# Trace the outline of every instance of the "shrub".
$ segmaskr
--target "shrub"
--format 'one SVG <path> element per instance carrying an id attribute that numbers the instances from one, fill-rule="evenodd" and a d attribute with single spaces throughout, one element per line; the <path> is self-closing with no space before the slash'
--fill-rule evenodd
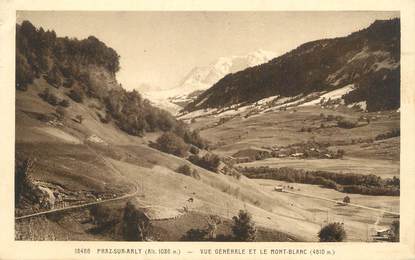
<path id="1" fill-rule="evenodd" d="M 69 107 L 70 104 L 68 100 L 66 99 L 64 99 L 60 101 L 59 104 L 60 106 L 65 107 Z"/>
<path id="2" fill-rule="evenodd" d="M 163 134 L 156 140 L 156 148 L 163 152 L 173 154 L 180 157 L 185 157 L 187 153 L 188 148 L 187 146 L 182 139 L 173 133 L 171 132 L 167 132 Z"/>
<path id="3" fill-rule="evenodd" d="M 41 121 L 46 123 L 47 122 L 51 121 L 56 118 L 53 115 L 49 114 L 38 114 L 36 118 Z"/>
<path id="4" fill-rule="evenodd" d="M 341 128 L 344 128 L 349 129 L 353 128 L 357 126 L 357 124 L 358 123 L 354 122 L 344 119 L 337 121 L 337 126 Z"/>
<path id="5" fill-rule="evenodd" d="M 95 232 L 99 232 L 105 229 L 107 229 L 113 226 L 119 222 L 121 218 L 121 212 L 120 212 L 115 208 L 102 204 L 97 204 L 89 208 L 89 211 L 93 220 L 94 224 L 96 224 L 96 228 L 95 228 L 90 231 Z"/>
<path id="6" fill-rule="evenodd" d="M 56 113 L 59 120 L 63 120 L 65 118 L 66 114 L 66 110 L 62 107 L 61 108 L 60 106 L 56 108 Z"/>
<path id="7" fill-rule="evenodd" d="M 44 77 L 47 82 L 47 83 L 56 88 L 58 88 L 62 85 L 62 81 L 61 74 L 59 70 L 55 65 L 47 74 L 45 77 Z"/>
<path id="8" fill-rule="evenodd" d="M 342 149 L 341 149 L 337 150 L 337 152 L 336 157 L 339 158 L 343 158 L 344 154 L 345 156 L 345 151 Z"/>
<path id="9" fill-rule="evenodd" d="M 392 222 L 390 228 L 391 232 L 390 239 L 392 242 L 399 242 L 400 240 L 400 224 L 399 220 L 396 220 Z"/>
<path id="10" fill-rule="evenodd" d="M 100 120 L 100 122 L 104 123 L 105 124 L 109 123 L 111 121 L 111 117 L 109 113 L 105 113 L 105 116 L 102 116 L 101 113 L 97 112 L 96 113 L 97 115 Z"/>
<path id="11" fill-rule="evenodd" d="M 54 94 L 50 94 L 48 98 L 47 97 L 47 102 L 52 105 L 55 106 L 58 104 L 58 100 L 56 96 Z"/>
<path id="12" fill-rule="evenodd" d="M 321 185 L 326 188 L 333 189 L 337 190 L 337 185 L 335 181 L 328 179 L 322 178 L 322 180 Z"/>
<path id="13" fill-rule="evenodd" d="M 192 155 L 189 157 L 189 161 L 196 165 L 211 171 L 216 172 L 218 171 L 218 167 L 220 163 L 220 159 L 217 155 L 208 153 L 203 156 L 204 157 L 200 157 L 197 155 Z"/>
<path id="14" fill-rule="evenodd" d="M 344 203 L 350 203 L 350 201 L 351 201 L 349 196 L 345 196 L 343 200 Z"/>
<path id="15" fill-rule="evenodd" d="M 146 241 L 150 236 L 151 224 L 149 220 L 144 213 L 138 210 L 129 200 L 126 205 L 124 210 L 123 223 L 123 236 L 126 241 Z"/>
<path id="16" fill-rule="evenodd" d="M 82 103 L 83 101 L 83 94 L 81 90 L 79 89 L 71 89 L 69 93 L 67 93 L 68 98 L 69 97 L 74 101 L 78 103 Z"/>
<path id="17" fill-rule="evenodd" d="M 231 228 L 232 230 L 235 241 L 254 241 L 256 237 L 256 230 L 255 225 L 249 212 L 242 210 L 240 210 L 238 216 L 235 216 L 231 219 L 233 220 L 233 224 Z"/>
<path id="18" fill-rule="evenodd" d="M 336 222 L 332 223 L 330 223 L 325 226 L 319 231 L 318 235 L 320 242 L 339 242 L 343 241 L 346 237 L 346 233 L 344 229 L 343 224 Z"/>
<path id="19" fill-rule="evenodd" d="M 186 143 L 195 145 L 197 147 L 201 149 L 207 148 L 207 143 L 200 135 L 198 131 L 191 131 L 185 128 L 183 138 Z"/>
<path id="20" fill-rule="evenodd" d="M 394 129 L 386 133 L 377 135 L 375 138 L 375 140 L 380 140 L 387 139 L 395 137 L 400 136 L 400 129 Z"/>
<path id="21" fill-rule="evenodd" d="M 71 88 L 74 83 L 74 80 L 71 78 L 66 78 L 65 80 L 64 78 L 63 84 L 62 82 L 63 87 L 67 88 Z"/>
<path id="22" fill-rule="evenodd" d="M 42 99 L 43 100 L 53 106 L 56 106 L 58 103 L 58 99 L 52 92 L 51 94 L 49 88 L 45 88 L 43 92 L 38 94 Z"/>
<path id="23" fill-rule="evenodd" d="M 195 146 L 191 145 L 190 150 L 189 149 L 190 153 L 197 155 L 198 154 L 199 154 L 200 151 L 199 148 L 198 148 Z"/>
<path id="24" fill-rule="evenodd" d="M 186 176 L 190 176 L 192 173 L 192 171 L 190 167 L 186 164 L 185 164 L 181 166 L 176 170 L 176 172 L 186 175 Z"/>

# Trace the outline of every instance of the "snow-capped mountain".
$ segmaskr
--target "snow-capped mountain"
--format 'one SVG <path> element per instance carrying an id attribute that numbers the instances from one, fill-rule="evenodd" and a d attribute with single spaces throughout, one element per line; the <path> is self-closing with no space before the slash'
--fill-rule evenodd
<path id="1" fill-rule="evenodd" d="M 243 69 L 265 63 L 277 56 L 275 53 L 258 49 L 257 51 L 241 56 L 220 57 L 214 62 L 206 66 L 200 67 L 196 67 L 189 72 L 175 89 L 181 94 L 189 94 L 194 91 L 201 90 L 205 90 L 214 84 L 229 73 L 234 73 Z"/>
<path id="2" fill-rule="evenodd" d="M 168 110 L 173 113 L 177 112 L 183 107 L 197 98 L 197 96 L 228 74 L 233 73 L 251 67 L 265 63 L 277 56 L 275 53 L 268 51 L 258 50 L 243 56 L 239 56 L 221 57 L 207 66 L 195 67 L 181 80 L 177 87 L 172 88 L 172 89 L 152 91 L 144 91 L 143 95 L 151 101 L 155 105 Z"/>

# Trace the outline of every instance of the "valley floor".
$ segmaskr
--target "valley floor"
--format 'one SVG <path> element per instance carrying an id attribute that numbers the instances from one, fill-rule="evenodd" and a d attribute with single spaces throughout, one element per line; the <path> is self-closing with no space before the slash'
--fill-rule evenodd
<path id="1" fill-rule="evenodd" d="M 256 167 L 267 166 L 272 167 L 287 167 L 312 171 L 317 171 L 317 170 L 341 173 L 373 174 L 385 178 L 399 177 L 399 162 L 395 161 L 364 158 L 345 157 L 341 159 L 304 159 L 282 158 L 272 158 L 246 163 L 238 164 L 239 166 L 246 167 Z"/>
<path id="2" fill-rule="evenodd" d="M 202 216 L 215 215 L 224 220 L 223 232 L 227 231 L 231 220 L 242 208 L 250 212 L 259 230 L 259 241 L 318 241 L 317 234 L 323 224 L 333 221 L 340 221 L 344 223 L 348 236 L 347 241 L 368 241 L 371 237 L 370 233 L 378 227 L 387 227 L 396 216 L 362 208 L 339 205 L 333 202 L 291 193 L 273 191 L 273 187 L 280 184 L 294 186 L 295 192 L 321 196 L 334 200 L 341 200 L 345 194 L 311 185 L 286 183 L 270 180 L 257 180 L 214 173 L 199 167 L 182 158 L 163 153 L 148 146 L 148 142 L 156 139 L 157 135 L 150 134 L 143 138 L 128 136 L 113 125 L 100 123 L 91 112 L 74 104 L 74 109 L 85 118 L 82 125 L 68 119 L 61 125 L 53 125 L 37 120 L 28 110 L 42 111 L 42 107 L 32 108 L 35 103 L 18 99 L 16 141 L 16 157 L 36 156 L 36 168 L 32 175 L 34 180 L 49 189 L 53 189 L 71 205 L 123 196 L 138 189 L 137 194 L 131 201 L 147 211 L 160 235 L 160 240 L 176 240 L 189 229 L 205 226 Z M 288 111 L 258 114 L 248 118 L 236 117 L 219 125 L 201 131 L 201 135 L 212 141 L 213 152 L 222 155 L 232 155 L 242 149 L 250 148 L 267 149 L 274 145 L 282 146 L 310 140 L 333 142 L 352 139 L 373 137 L 399 126 L 399 116 L 391 113 L 380 114 L 378 121 L 353 129 L 340 129 L 334 126 L 322 129 L 318 127 L 323 119 L 318 115 L 322 112 L 357 118 L 360 114 L 303 107 L 292 113 Z M 126 200 L 101 205 L 113 225 L 97 228 L 86 209 L 62 213 L 29 221 L 16 222 L 16 240 L 122 240 L 118 233 Z M 344 159 L 319 159 L 303 160 L 283 158 L 255 161 L 246 165 L 281 167 L 287 166 L 308 169 L 324 169 L 332 171 L 371 173 L 384 177 L 399 176 L 399 164 L 397 158 L 400 140 L 392 139 L 371 143 L 365 148 L 368 156 L 359 156 L 360 149 L 356 144 L 341 146 L 346 152 Z M 399 213 L 399 197 L 379 197 L 350 194 L 353 203 Z M 186 164 L 199 173 L 200 179 L 177 173 L 177 168 Z M 191 127 L 195 128 L 221 119 L 216 117 L 199 118 Z M 16 208 L 16 216 L 28 214 L 41 209 Z M 26 93 L 19 98 L 35 99 L 34 94 Z M 304 126 L 313 128 L 310 133 L 298 131 Z M 376 153 L 380 150 L 385 151 L 381 157 Z M 175 226 L 180 226 L 180 231 L 174 232 Z M 25 234 L 26 230 L 30 230 L 31 234 Z"/>
<path id="3" fill-rule="evenodd" d="M 343 223 L 348 236 L 347 241 L 372 241 L 372 238 L 376 231 L 384 228 L 388 228 L 392 221 L 399 219 L 399 215 L 382 212 L 382 210 L 399 214 L 399 197 L 389 196 L 373 196 L 354 194 L 346 194 L 330 189 L 322 188 L 316 185 L 299 184 L 273 180 L 255 179 L 256 182 L 266 191 L 274 197 L 285 198 L 292 208 L 296 208 L 303 209 L 311 213 L 310 221 L 323 225 L 329 222 L 338 222 Z M 363 208 L 355 207 L 351 205 L 344 205 L 329 200 L 342 202 L 345 196 L 350 196 L 350 203 L 364 206 L 380 210 L 380 211 Z M 289 186 L 294 189 L 286 188 L 288 192 L 277 192 L 273 188 L 280 185 L 285 187 Z"/>

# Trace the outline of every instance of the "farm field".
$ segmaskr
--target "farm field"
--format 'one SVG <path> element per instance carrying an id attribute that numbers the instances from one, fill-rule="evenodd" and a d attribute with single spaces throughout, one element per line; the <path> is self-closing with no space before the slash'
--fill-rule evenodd
<path id="1" fill-rule="evenodd" d="M 399 129 L 400 123 L 400 116 L 398 112 L 394 111 L 387 111 L 376 113 L 367 113 L 352 111 L 349 109 L 324 109 L 317 106 L 308 106 L 304 107 L 298 107 L 284 111 L 274 111 L 266 113 L 261 113 L 245 118 L 243 113 L 220 125 L 202 130 L 200 133 L 212 142 L 215 152 L 225 155 L 231 155 L 240 150 L 255 147 L 259 148 L 264 147 L 269 147 L 274 145 L 283 146 L 310 141 L 332 143 L 333 148 L 338 148 L 335 143 L 341 141 L 352 142 L 352 140 L 366 139 L 370 138 L 374 139 L 377 135 L 385 133 L 394 129 Z M 358 120 L 361 116 L 375 118 L 369 124 L 365 124 L 351 129 L 346 129 L 337 127 L 331 122 L 327 122 L 321 115 L 342 116 L 347 119 L 352 120 Z M 381 159 L 399 160 L 399 142 L 386 142 L 387 145 L 378 145 L 376 153 L 384 152 Z M 362 153 L 360 150 L 362 145 L 369 147 L 374 147 L 370 144 L 362 143 L 351 145 L 343 145 L 339 148 L 344 149 L 349 157 L 363 157 L 374 158 L 378 157 L 374 152 Z M 191 124 L 194 129 L 199 129 L 201 125 L 208 124 L 214 119 L 218 121 L 219 119 L 213 116 L 208 116 L 205 118 L 198 118 L 196 122 Z M 301 131 L 302 128 L 306 129 L 310 128 L 310 131 Z M 321 128 L 322 123 L 325 127 Z"/>
<path id="2" fill-rule="evenodd" d="M 303 106 L 283 111 L 263 112 L 246 118 L 243 113 L 234 117 L 222 124 L 201 130 L 202 134 L 210 139 L 213 144 L 213 151 L 224 156 L 231 156 L 239 151 L 249 148 L 272 151 L 270 147 L 277 146 L 282 147 L 309 141 L 329 144 L 328 149 L 334 151 L 341 149 L 345 151 L 345 156 L 340 159 L 319 159 L 313 158 L 303 159 L 291 157 L 281 158 L 269 158 L 246 163 L 237 164 L 235 166 L 280 168 L 284 167 L 314 171 L 326 171 L 340 173 L 373 174 L 383 178 L 399 177 L 400 173 L 400 136 L 381 140 L 375 140 L 376 136 L 399 128 L 400 120 L 399 112 L 393 111 L 387 111 L 376 113 L 357 112 L 346 108 L 342 109 L 324 109 L 317 106 Z M 342 206 L 331 201 L 308 197 L 309 195 L 322 197 L 332 200 L 342 200 L 346 195 L 350 197 L 352 203 L 387 211 L 399 212 L 399 196 L 373 196 L 342 193 L 332 189 L 321 188 L 317 185 L 290 183 L 275 180 L 251 179 L 260 185 L 261 189 L 302 215 L 308 222 L 322 226 L 329 222 L 343 222 L 348 236 L 347 241 L 371 241 L 373 234 L 379 229 L 388 227 L 398 216 L 367 209 L 349 206 Z M 368 124 L 363 124 L 351 129 L 340 128 L 325 120 L 322 115 L 342 116 L 352 121 L 362 117 L 374 119 Z M 192 125 L 196 129 L 205 124 L 211 124 L 218 121 L 220 116 L 207 116 L 198 118 Z M 293 186 L 295 194 L 273 191 L 276 185 Z M 283 212 L 279 208 L 271 209 L 272 212 Z M 301 131 L 302 128 L 312 130 L 308 131 Z"/>
<path id="3" fill-rule="evenodd" d="M 341 159 L 305 159 L 283 158 L 272 158 L 246 163 L 237 164 L 238 166 L 245 167 L 258 167 L 267 166 L 272 168 L 275 167 L 281 168 L 282 167 L 287 167 L 312 171 L 327 171 L 341 173 L 373 174 L 385 178 L 391 178 L 394 176 L 399 177 L 399 162 L 387 160 L 382 160 L 362 158 L 345 157 Z"/>
<path id="4" fill-rule="evenodd" d="M 371 235 L 378 229 L 389 226 L 393 220 L 400 218 L 387 213 L 383 214 L 379 212 L 351 206 L 345 206 L 324 200 L 298 195 L 301 194 L 327 198 L 333 200 L 342 201 L 345 196 L 349 196 L 352 203 L 392 212 L 399 212 L 399 197 L 385 196 L 371 196 L 355 194 L 346 194 L 330 189 L 322 188 L 316 185 L 299 184 L 273 180 L 255 179 L 254 181 L 260 185 L 263 190 L 275 197 L 287 199 L 293 208 L 299 208 L 310 212 L 312 216 L 311 221 L 322 224 L 329 222 L 343 222 L 348 235 L 348 239 L 352 241 L 357 240 L 365 241 L 371 239 Z M 280 185 L 293 187 L 293 192 L 299 194 L 294 194 L 274 191 L 274 187 Z"/>

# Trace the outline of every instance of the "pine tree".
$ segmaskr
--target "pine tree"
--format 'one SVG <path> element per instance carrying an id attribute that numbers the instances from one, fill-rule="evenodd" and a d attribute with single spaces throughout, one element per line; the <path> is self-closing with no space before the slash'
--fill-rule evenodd
<path id="1" fill-rule="evenodd" d="M 235 216 L 232 218 L 234 222 L 232 227 L 232 231 L 235 239 L 237 241 L 254 241 L 256 237 L 256 228 L 251 216 L 248 211 L 240 210 L 238 216 Z"/>

